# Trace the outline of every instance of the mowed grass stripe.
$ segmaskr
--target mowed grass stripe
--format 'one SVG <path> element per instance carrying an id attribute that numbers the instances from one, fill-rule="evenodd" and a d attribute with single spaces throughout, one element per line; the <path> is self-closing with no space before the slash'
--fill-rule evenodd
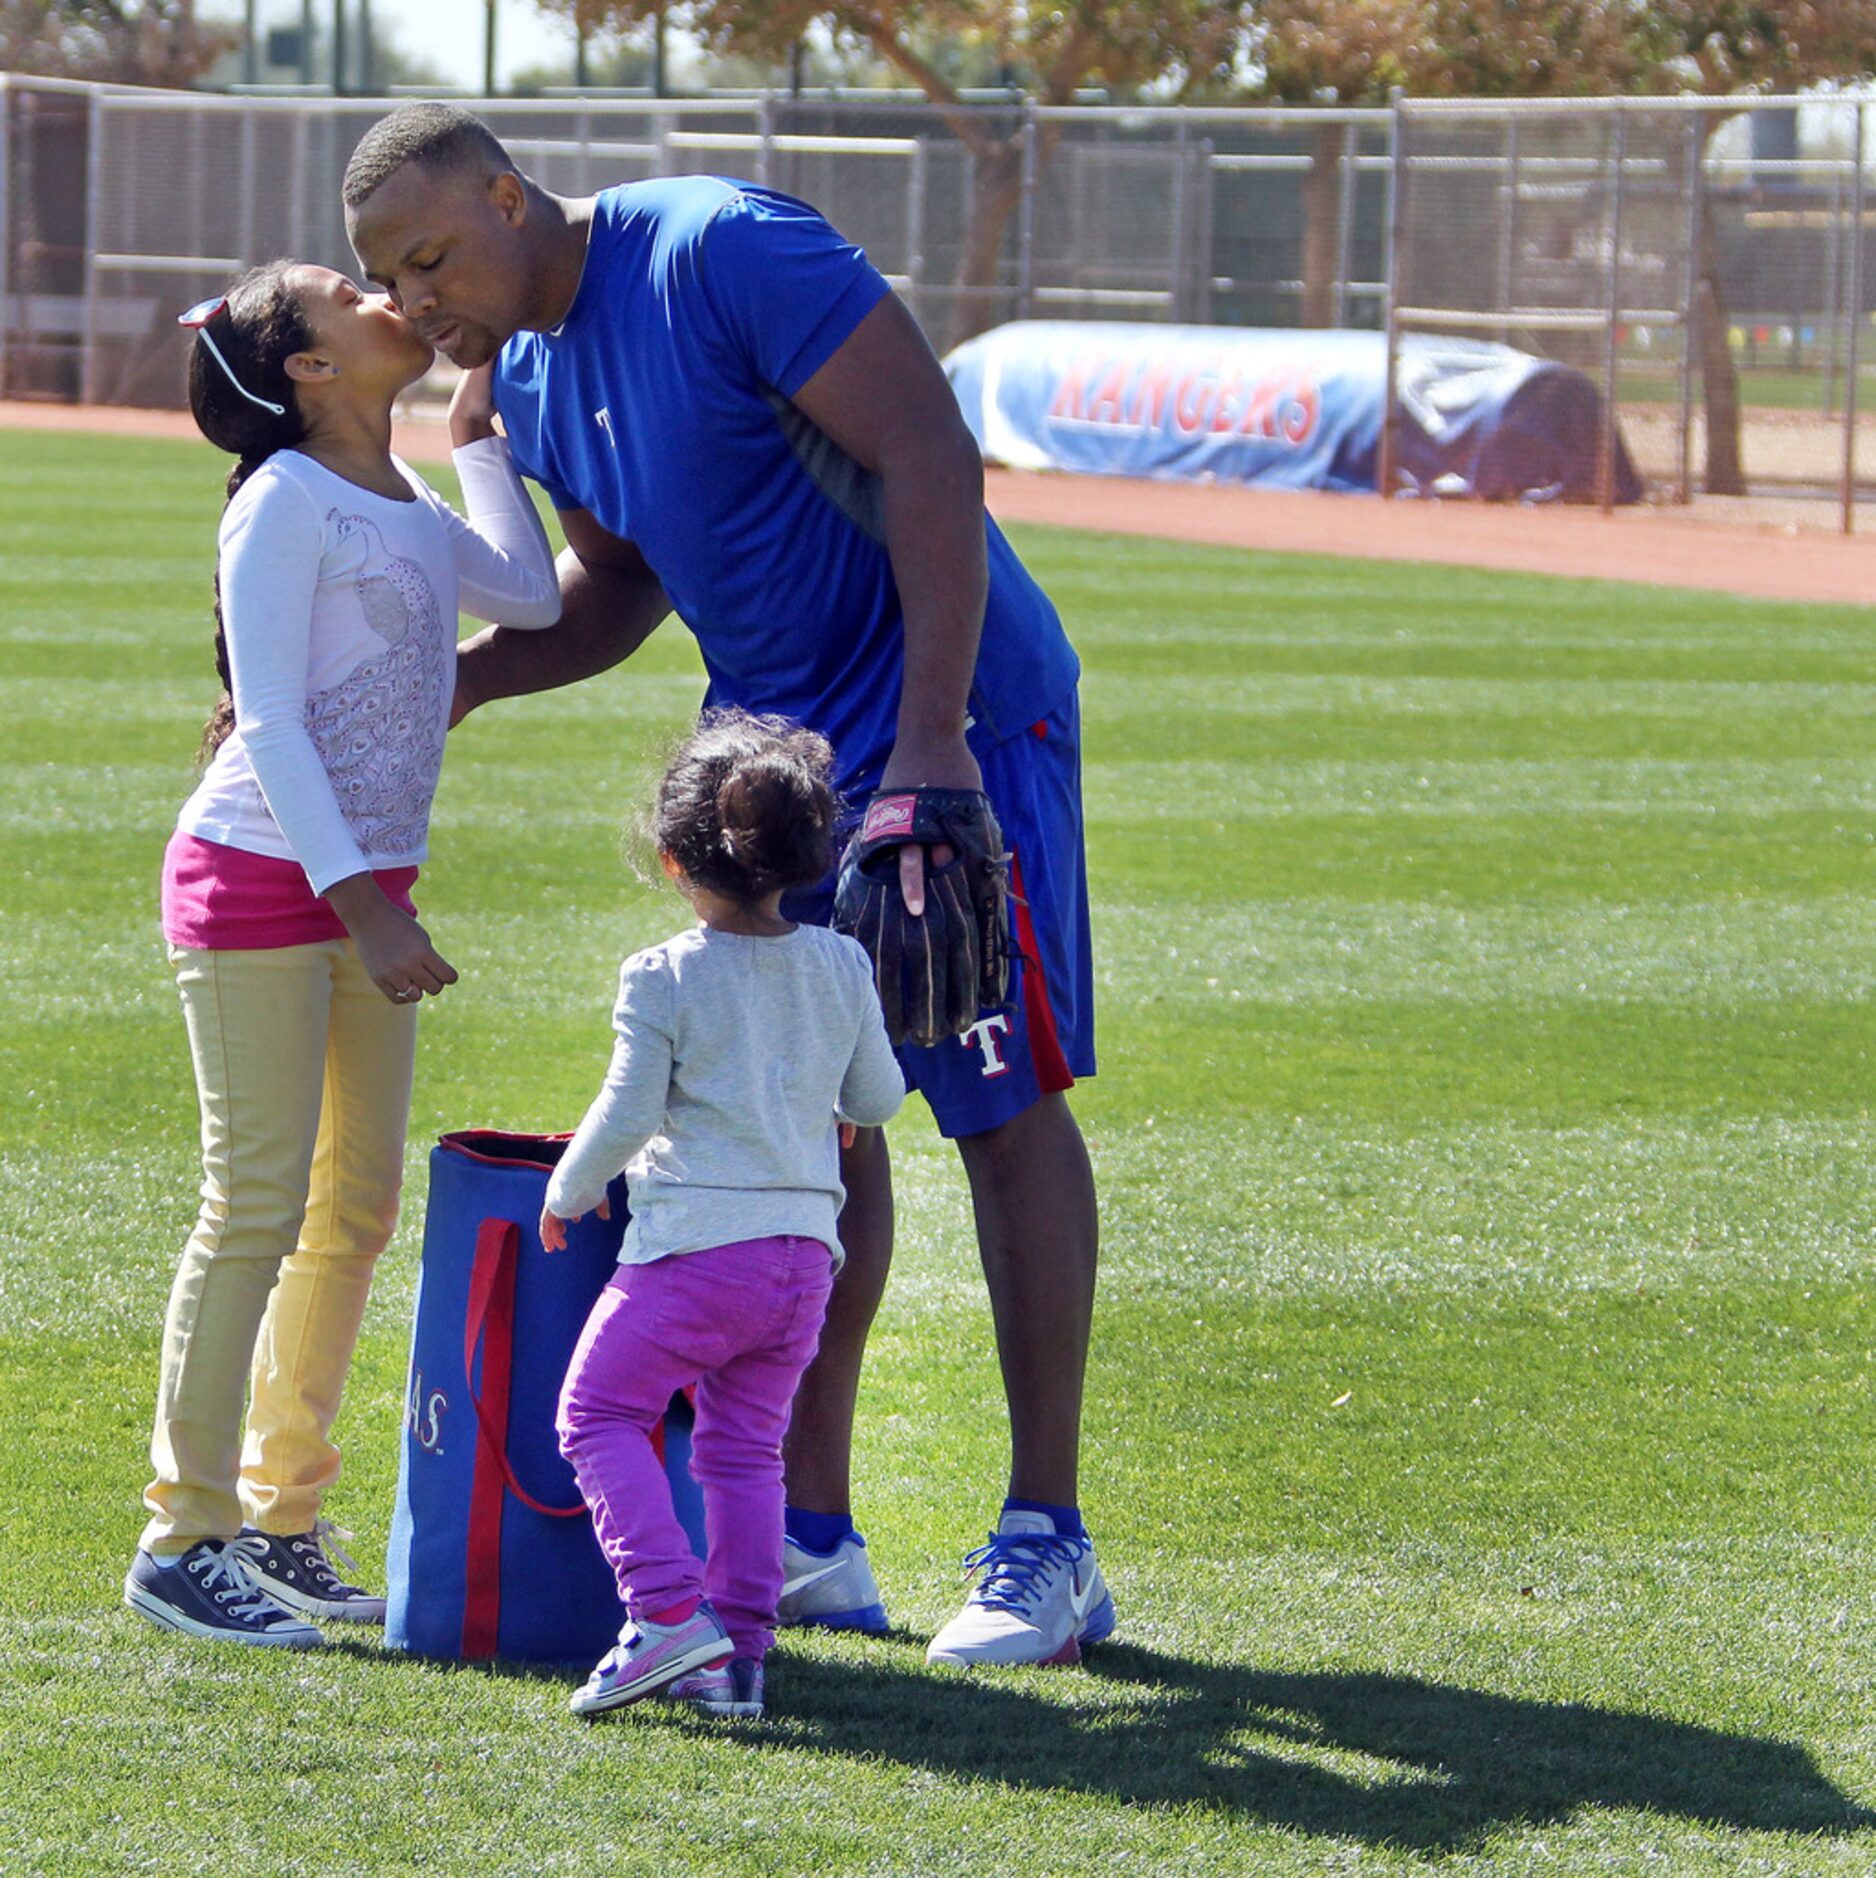
<path id="1" fill-rule="evenodd" d="M 1320 905 L 1253 899 L 1189 916 L 1174 940 L 1152 953 L 1136 942 L 1159 923 L 1158 905 L 1107 904 L 1096 995 L 1129 1008 L 1151 1000 L 1198 1011 L 1242 1004 L 1281 1006 L 1383 1002 L 1494 1003 L 1525 997 L 1553 1005 L 1696 1005 L 1713 1011 L 1789 998 L 1844 1002 L 1867 997 L 1876 986 L 1876 902 L 1844 894 L 1826 900 L 1623 906 L 1458 907 L 1401 902 Z M 148 987 L 149 934 L 104 931 L 96 921 L 48 911 L 41 930 L 51 944 L 16 962 L 16 984 L 44 1022 L 60 1003 L 137 1001 Z M 542 967 L 564 994 L 589 998 L 606 956 L 630 930 L 653 922 L 590 912 L 560 920 L 539 953 Z M 121 968 L 75 986 L 70 964 L 84 955 Z M 537 916 L 516 912 L 503 923 L 511 940 L 531 938 Z M 500 934 L 482 937 L 499 957 Z"/>

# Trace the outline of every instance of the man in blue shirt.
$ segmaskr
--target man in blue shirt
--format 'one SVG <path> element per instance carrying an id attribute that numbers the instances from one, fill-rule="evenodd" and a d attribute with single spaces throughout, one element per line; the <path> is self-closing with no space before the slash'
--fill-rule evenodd
<path id="1" fill-rule="evenodd" d="M 1053 607 L 983 511 L 981 459 L 938 364 L 910 316 L 862 254 L 803 203 L 754 185 L 704 177 L 659 179 L 565 201 L 523 178 L 485 126 L 454 106 L 408 105 L 367 132 L 345 173 L 348 230 L 367 272 L 453 363 L 492 368 L 492 395 L 519 467 L 549 491 L 567 539 L 561 624 L 545 633 L 485 632 L 462 650 L 458 710 L 587 678 L 623 659 L 673 610 L 695 634 L 710 679 L 707 700 L 795 717 L 829 737 L 849 803 L 879 788 L 984 787 L 1012 848 L 1019 961 L 1009 1009 L 930 1049 L 904 1048 L 901 1064 L 961 1153 L 973 1202 L 1012 1425 L 1010 1491 L 964 1610 L 932 1641 L 931 1660 L 961 1664 L 1071 1660 L 1115 1618 L 1078 1509 L 1079 1420 L 1094 1288 L 1098 1215 L 1088 1158 L 1064 1091 L 1095 1066 L 1079 792 L 1078 665 Z M 851 1428 L 863 1350 L 890 1262 L 892 1199 L 884 1136 L 872 1130 L 843 1156 L 845 1265 L 816 1362 L 798 1394 L 788 1446 L 789 1523 L 783 1620 L 883 1629 L 886 1617 L 849 1506 Z M 908 906 L 922 906 L 924 855 L 908 846 L 900 862 Z M 832 885 L 786 910 L 825 921 Z"/>

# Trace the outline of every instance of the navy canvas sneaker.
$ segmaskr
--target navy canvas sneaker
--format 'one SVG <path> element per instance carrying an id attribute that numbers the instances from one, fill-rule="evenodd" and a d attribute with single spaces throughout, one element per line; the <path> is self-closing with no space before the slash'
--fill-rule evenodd
<path id="1" fill-rule="evenodd" d="M 367 1593 L 341 1577 L 333 1560 L 350 1572 L 358 1569 L 337 1542 L 349 1536 L 321 1517 L 309 1533 L 285 1536 L 271 1535 L 247 1527 L 233 1544 L 256 1583 L 279 1604 L 310 1617 L 330 1620 L 383 1624 L 387 1601 Z"/>
<path id="2" fill-rule="evenodd" d="M 311 1648 L 325 1641 L 317 1628 L 275 1601 L 254 1582 L 232 1541 L 205 1539 L 188 1548 L 172 1566 L 161 1567 L 149 1553 L 139 1549 L 124 1583 L 124 1603 L 157 1626 L 200 1637 L 271 1647 Z"/>

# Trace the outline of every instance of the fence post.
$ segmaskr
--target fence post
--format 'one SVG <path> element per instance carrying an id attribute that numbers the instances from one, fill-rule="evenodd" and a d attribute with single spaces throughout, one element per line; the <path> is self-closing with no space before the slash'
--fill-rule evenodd
<path id="1" fill-rule="evenodd" d="M 293 254 L 311 253 L 307 227 L 307 175 L 309 164 L 309 114 L 301 108 L 293 112 L 291 118 L 291 155 L 288 190 L 288 220 L 293 233 Z"/>
<path id="2" fill-rule="evenodd" d="M 1615 501 L 1616 413 L 1619 354 L 1618 332 L 1621 306 L 1621 245 L 1623 233 L 1627 116 L 1619 103 L 1613 107 L 1613 121 L 1608 145 L 1610 162 L 1609 202 L 1606 220 L 1609 248 L 1604 369 L 1604 405 L 1598 454 L 1597 483 L 1599 506 L 1604 514 L 1612 513 Z"/>
<path id="3" fill-rule="evenodd" d="M 14 327 L 13 316 L 7 309 L 13 281 L 12 259 L 13 245 L 11 163 L 13 112 L 13 90 L 5 73 L 0 71 L 0 398 L 5 398 L 9 389 L 9 350 Z"/>
<path id="4" fill-rule="evenodd" d="M 772 93 L 765 89 L 761 98 L 759 116 L 759 146 L 756 181 L 764 187 L 773 187 L 774 123 L 774 105 Z"/>
<path id="5" fill-rule="evenodd" d="M 1174 186 L 1171 255 L 1171 293 L 1169 303 L 1171 318 L 1175 324 L 1192 316 L 1185 306 L 1188 194 L 1188 141 L 1186 120 L 1182 114 L 1176 124 L 1174 151 Z"/>
<path id="6" fill-rule="evenodd" d="M 237 252 L 244 266 L 252 265 L 256 261 L 254 227 L 257 191 L 249 184 L 240 190 L 240 201 Z M 250 102 L 243 107 L 241 114 L 241 172 L 244 179 L 253 179 L 257 174 L 257 115 L 255 106 Z"/>
<path id="7" fill-rule="evenodd" d="M 1200 162 L 1196 232 L 1198 253 L 1193 265 L 1197 291 L 1194 318 L 1200 324 L 1211 324 L 1213 267 L 1213 241 L 1215 214 L 1215 141 L 1207 137 L 1199 144 Z"/>
<path id="8" fill-rule="evenodd" d="M 927 183 L 926 140 L 915 136 L 908 165 L 907 234 L 907 301 L 909 309 L 920 325 L 919 302 L 924 262 L 924 206 Z"/>
<path id="9" fill-rule="evenodd" d="M 1855 107 L 1855 120 L 1848 265 L 1849 284 L 1846 302 L 1849 329 L 1846 362 L 1844 449 L 1842 484 L 1842 532 L 1855 533 L 1856 467 L 1855 452 L 1859 395 L 1859 348 L 1863 293 L 1863 251 L 1862 234 L 1865 203 L 1866 107 L 1860 99 Z"/>
<path id="10" fill-rule="evenodd" d="M 1685 123 L 1685 149 L 1687 217 L 1684 233 L 1685 247 L 1681 317 L 1682 349 L 1680 379 L 1678 503 L 1689 506 L 1692 493 L 1692 431 L 1695 366 L 1701 350 L 1700 251 L 1705 210 L 1704 130 L 1700 113 L 1688 112 Z"/>
<path id="11" fill-rule="evenodd" d="M 1359 174 L 1359 126 L 1353 119 L 1345 122 L 1340 164 L 1336 275 L 1332 311 L 1333 324 L 1338 331 L 1348 325 L 1348 284 L 1352 267 L 1353 227 L 1356 212 Z"/>
<path id="12" fill-rule="evenodd" d="M 209 115 L 198 108 L 188 112 L 188 226 L 200 230 L 206 226 L 207 147 Z M 111 248 L 121 245 L 113 242 Z"/>
<path id="13" fill-rule="evenodd" d="M 1383 499 L 1391 497 L 1397 469 L 1399 412 L 1397 386 L 1400 339 L 1398 311 L 1402 300 L 1404 201 L 1406 196 L 1404 98 L 1402 88 L 1394 87 L 1390 100 L 1387 230 L 1384 263 L 1384 292 L 1385 346 L 1383 416 L 1377 463 L 1377 492 Z"/>
<path id="14" fill-rule="evenodd" d="M 1034 250 L 1037 168 L 1036 129 L 1032 103 L 1025 99 L 1021 108 L 1021 152 L 1019 234 L 1018 317 L 1030 318 L 1034 283 Z"/>
<path id="15" fill-rule="evenodd" d="M 1844 200 L 1842 166 L 1835 162 L 1830 169 L 1829 203 L 1825 228 L 1824 282 L 1821 296 L 1828 320 L 1830 338 L 1825 364 L 1822 409 L 1827 417 L 1836 413 L 1837 380 L 1840 370 L 1843 339 L 1843 314 L 1846 280 L 1843 264 L 1843 230 Z"/>
<path id="16" fill-rule="evenodd" d="M 1519 202 L 1522 184 L 1520 164 L 1519 124 L 1515 112 L 1507 115 L 1503 163 L 1504 179 L 1501 189 L 1500 231 L 1497 273 L 1497 303 L 1500 313 L 1507 313 L 1516 305 L 1516 245 Z M 1511 343 L 1511 328 L 1507 323 L 1499 325 L 1498 334 L 1500 343 Z"/>
<path id="17" fill-rule="evenodd" d="M 87 98 L 85 251 L 80 379 L 80 400 L 86 404 L 97 403 L 98 375 L 97 345 L 99 284 L 97 258 L 102 211 L 103 177 L 101 156 L 103 115 L 101 90 L 93 89 Z"/>

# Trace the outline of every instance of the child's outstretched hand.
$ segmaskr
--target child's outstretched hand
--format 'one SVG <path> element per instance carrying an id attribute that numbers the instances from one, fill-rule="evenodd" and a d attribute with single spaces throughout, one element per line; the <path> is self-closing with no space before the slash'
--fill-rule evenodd
<path id="1" fill-rule="evenodd" d="M 567 1242 L 567 1226 L 585 1215 L 563 1217 L 544 1207 L 539 1224 L 539 1235 L 544 1249 L 548 1254 L 564 1250 Z M 595 1210 L 597 1218 L 610 1219 L 609 1200 L 603 1195 Z"/>

